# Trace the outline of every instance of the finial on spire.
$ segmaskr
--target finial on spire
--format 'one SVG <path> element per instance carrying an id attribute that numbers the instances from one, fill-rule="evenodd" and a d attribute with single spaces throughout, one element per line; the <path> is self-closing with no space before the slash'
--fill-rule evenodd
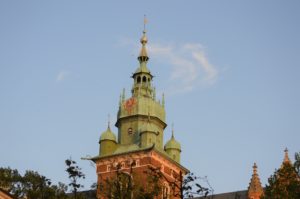
<path id="1" fill-rule="evenodd" d="M 289 160 L 288 150 L 286 147 L 284 151 L 285 153 L 283 163 L 291 163 L 290 158 Z"/>
<path id="2" fill-rule="evenodd" d="M 174 138 L 174 123 L 172 123 L 172 138 Z"/>
<path id="3" fill-rule="evenodd" d="M 122 102 L 124 102 L 125 98 L 125 88 L 123 88 L 122 97 Z"/>
<path id="4" fill-rule="evenodd" d="M 147 62 L 149 58 L 147 54 L 146 45 L 148 41 L 147 37 L 146 36 L 146 23 L 148 22 L 146 18 L 146 15 L 144 15 L 144 26 L 143 35 L 140 41 L 142 45 L 142 48 L 138 57 L 138 59 L 140 63 L 145 62 Z"/>
<path id="5" fill-rule="evenodd" d="M 108 114 L 108 129 L 110 129 L 110 114 Z"/>
<path id="6" fill-rule="evenodd" d="M 257 167 L 256 163 L 254 163 L 253 168 L 253 174 L 257 174 Z"/>
<path id="7" fill-rule="evenodd" d="M 146 15 L 144 15 L 144 28 L 143 32 L 146 33 L 146 25 L 148 22 L 147 17 L 146 19 Z"/>
<path id="8" fill-rule="evenodd" d="M 120 93 L 119 102 L 119 107 L 121 107 L 122 103 L 122 95 Z"/>
<path id="9" fill-rule="evenodd" d="M 165 104 L 165 97 L 163 92 L 162 97 L 162 105 L 164 108 Z"/>

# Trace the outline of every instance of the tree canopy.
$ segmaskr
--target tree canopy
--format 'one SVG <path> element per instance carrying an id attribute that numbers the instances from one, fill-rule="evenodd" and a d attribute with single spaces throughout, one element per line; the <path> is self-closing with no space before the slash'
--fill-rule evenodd
<path id="1" fill-rule="evenodd" d="M 295 162 L 293 165 L 292 163 L 287 161 L 282 163 L 281 168 L 275 171 L 273 175 L 272 174 L 268 180 L 268 185 L 266 185 L 265 190 L 264 196 L 261 198 L 266 199 L 296 199 L 300 198 L 300 181 L 299 168 L 300 162 L 299 153 L 296 153 L 295 158 Z"/>

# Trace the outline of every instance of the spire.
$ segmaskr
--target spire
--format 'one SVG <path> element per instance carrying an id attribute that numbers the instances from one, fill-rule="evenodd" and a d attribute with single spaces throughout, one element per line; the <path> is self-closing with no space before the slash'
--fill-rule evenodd
<path id="1" fill-rule="evenodd" d="M 289 160 L 288 150 L 286 147 L 284 151 L 285 152 L 284 156 L 283 165 L 285 163 L 292 164 L 290 158 Z"/>
<path id="2" fill-rule="evenodd" d="M 174 123 L 172 123 L 172 137 L 170 138 L 175 139 L 174 136 Z"/>
<path id="3" fill-rule="evenodd" d="M 253 168 L 253 172 L 251 180 L 249 185 L 248 192 L 248 198 L 259 199 L 262 194 L 263 194 L 263 190 L 258 174 L 257 170 L 257 166 L 256 163 L 254 163 Z"/>
<path id="4" fill-rule="evenodd" d="M 121 107 L 122 103 L 122 95 L 120 93 L 119 102 L 119 107 Z"/>
<path id="5" fill-rule="evenodd" d="M 254 163 L 253 168 L 253 175 L 257 175 L 257 167 L 256 163 Z"/>
<path id="6" fill-rule="evenodd" d="M 108 114 L 108 129 L 110 129 L 110 114 Z"/>
<path id="7" fill-rule="evenodd" d="M 142 45 L 142 47 L 140 53 L 138 57 L 138 59 L 140 63 L 145 62 L 147 62 L 149 58 L 147 52 L 146 47 L 146 43 L 147 45 L 148 40 L 146 36 L 146 27 L 145 29 L 147 21 L 145 14 L 144 16 L 144 26 L 143 35 L 140 41 Z"/>
<path id="8" fill-rule="evenodd" d="M 123 88 L 122 97 L 122 102 L 126 101 L 125 100 L 125 96 L 126 98 L 125 93 L 125 88 Z"/>

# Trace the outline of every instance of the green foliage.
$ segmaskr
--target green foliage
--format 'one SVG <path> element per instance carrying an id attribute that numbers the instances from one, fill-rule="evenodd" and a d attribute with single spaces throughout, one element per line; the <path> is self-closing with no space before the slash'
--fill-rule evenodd
<path id="1" fill-rule="evenodd" d="M 6 168 L 0 168 L 0 186 L 12 194 L 17 197 L 21 195 L 22 193 L 21 188 L 22 186 L 21 181 L 22 183 L 22 178 L 18 171 L 15 168 L 14 170 L 8 167 Z"/>
<path id="2" fill-rule="evenodd" d="M 295 161 L 294 166 L 299 176 L 300 176 L 300 152 L 296 153 L 295 154 Z"/>
<path id="3" fill-rule="evenodd" d="M 202 196 L 206 197 L 210 193 L 211 193 L 213 189 L 204 187 L 198 181 L 204 178 L 196 177 L 192 172 L 183 178 L 181 174 L 173 174 L 174 179 L 172 181 L 162 173 L 160 169 L 150 166 L 144 171 L 143 175 L 138 174 L 133 172 L 132 165 L 129 170 L 122 170 L 119 164 L 115 167 L 111 168 L 116 171 L 115 175 L 112 177 L 104 179 L 102 183 L 98 185 L 99 191 L 101 196 L 110 199 L 152 199 L 162 195 L 163 199 L 168 198 L 174 196 L 178 198 L 191 198 L 197 196 Z M 209 184 L 205 177 L 207 183 Z M 95 185 L 92 187 L 96 187 Z"/>
<path id="4" fill-rule="evenodd" d="M 78 166 L 77 165 L 76 161 L 73 161 L 71 158 L 66 160 L 65 161 L 66 167 L 67 165 L 66 171 L 70 180 L 69 186 L 71 187 L 74 199 L 78 199 L 83 197 L 81 195 L 77 193 L 79 188 L 83 187 L 84 186 L 79 183 L 78 184 L 78 180 L 82 178 L 85 179 L 85 174 L 82 172 L 80 167 Z"/>
<path id="5" fill-rule="evenodd" d="M 66 199 L 67 197 L 65 193 L 66 189 L 66 185 L 60 183 L 57 185 L 52 185 L 51 181 L 46 177 L 41 175 L 37 172 L 29 170 L 25 172 L 24 176 L 20 175 L 17 170 L 13 170 L 9 168 L 0 168 L 0 185 L 17 198 L 22 198 L 26 197 L 28 199 Z"/>
<path id="6" fill-rule="evenodd" d="M 168 181 L 171 186 L 173 190 L 173 195 L 182 199 L 185 198 L 204 197 L 204 198 L 208 196 L 213 191 L 208 182 L 207 178 L 202 178 L 197 176 L 193 173 L 188 173 L 187 175 L 183 177 L 181 173 L 177 176 L 175 176 L 175 180 L 173 181 Z M 205 187 L 201 185 L 200 180 L 204 181 L 209 187 L 210 188 Z"/>
<path id="7" fill-rule="evenodd" d="M 129 170 L 125 171 L 121 170 L 121 165 L 119 164 L 112 168 L 116 171 L 114 176 L 110 178 L 104 179 L 102 184 L 99 185 L 100 196 L 110 199 L 152 199 L 160 194 L 161 194 L 161 173 L 155 169 L 151 167 L 143 173 L 146 175 L 146 179 L 145 179 L 133 172 L 132 166 L 136 163 L 132 163 Z M 142 180 L 146 180 L 145 182 L 141 183 Z"/>
<path id="8" fill-rule="evenodd" d="M 283 163 L 280 169 L 276 170 L 273 175 L 272 174 L 268 180 L 269 185 L 266 185 L 264 196 L 261 197 L 264 199 L 295 199 L 300 198 L 300 178 L 299 173 L 297 173 L 295 168 L 292 164 L 288 163 Z"/>

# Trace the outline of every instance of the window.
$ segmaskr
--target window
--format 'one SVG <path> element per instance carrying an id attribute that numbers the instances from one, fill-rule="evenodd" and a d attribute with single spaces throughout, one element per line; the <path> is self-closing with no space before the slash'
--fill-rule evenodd
<path id="1" fill-rule="evenodd" d="M 136 160 L 136 166 L 140 166 L 140 161 L 138 160 Z"/>
<path id="2" fill-rule="evenodd" d="M 170 190 L 168 184 L 165 183 L 163 186 L 162 191 L 162 198 L 165 199 L 169 199 L 169 194 Z"/>
<path id="3" fill-rule="evenodd" d="M 121 169 L 124 169 L 125 167 L 125 162 L 122 162 L 121 165 Z"/>
<path id="4" fill-rule="evenodd" d="M 143 77 L 143 82 L 146 82 L 147 80 L 147 79 L 144 75 Z"/>
<path id="5" fill-rule="evenodd" d="M 139 75 L 137 78 L 137 83 L 140 83 L 141 81 L 141 77 Z"/>

